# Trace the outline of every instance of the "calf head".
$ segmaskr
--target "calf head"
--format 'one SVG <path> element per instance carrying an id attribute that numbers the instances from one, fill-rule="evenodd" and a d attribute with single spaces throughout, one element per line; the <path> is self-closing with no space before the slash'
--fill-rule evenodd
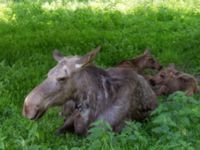
<path id="1" fill-rule="evenodd" d="M 100 47 L 99 47 L 84 56 L 71 56 L 65 57 L 57 51 L 54 51 L 53 56 L 56 61 L 58 61 L 58 64 L 48 72 L 48 77 L 39 85 L 31 91 L 25 99 L 23 107 L 23 115 L 29 119 L 34 120 L 36 120 L 41 117 L 48 108 L 54 106 L 58 106 L 63 104 L 72 98 L 73 98 L 73 95 L 76 90 L 76 82 L 74 76 L 78 73 L 86 66 L 90 64 L 100 49 Z"/>
<path id="2" fill-rule="evenodd" d="M 175 69 L 175 65 L 174 64 L 170 64 L 167 68 L 163 69 L 150 80 L 150 83 L 151 81 L 152 85 L 159 84 L 165 84 L 172 80 L 175 80 L 177 75 L 180 73 Z"/>
<path id="3" fill-rule="evenodd" d="M 149 50 L 145 50 L 143 54 L 143 55 L 140 56 L 135 59 L 139 61 L 136 62 L 138 62 L 138 66 L 141 66 L 143 68 L 149 68 L 159 70 L 163 69 L 162 68 L 162 67 L 155 58 L 154 58 Z"/>

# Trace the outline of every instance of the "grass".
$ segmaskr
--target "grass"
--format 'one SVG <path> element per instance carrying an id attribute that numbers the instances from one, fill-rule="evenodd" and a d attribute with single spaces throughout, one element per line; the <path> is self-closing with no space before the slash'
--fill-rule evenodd
<path id="1" fill-rule="evenodd" d="M 185 0 L 151 1 L 145 0 L 141 1 L 137 0 L 133 2 L 130 0 L 107 1 L 99 0 L 98 1 L 86 0 L 69 1 L 38 0 L 34 2 L 27 0 L 19 0 L 14 2 L 1 0 L 0 7 L 0 119 L 0 149 L 13 150 L 24 149 L 22 150 L 71 149 L 154 149 L 198 149 L 200 146 L 200 130 L 199 101 L 200 95 L 196 94 L 193 98 L 186 97 L 183 93 L 178 93 L 169 97 L 160 98 L 160 106 L 154 113 L 151 120 L 145 124 L 135 123 L 130 123 L 123 133 L 119 135 L 114 135 L 109 131 L 109 127 L 105 124 L 105 129 L 94 128 L 91 135 L 87 138 L 79 137 L 73 134 L 68 133 L 62 137 L 58 137 L 54 135 L 55 129 L 59 127 L 63 123 L 62 118 L 58 118 L 58 108 L 52 108 L 42 119 L 37 122 L 32 122 L 22 117 L 21 112 L 24 99 L 28 92 L 45 78 L 49 69 L 53 67 L 56 63 L 52 58 L 52 52 L 55 47 L 67 55 L 83 54 L 101 44 L 103 49 L 96 61 L 97 65 L 105 68 L 109 67 L 123 59 L 131 58 L 143 52 L 146 47 L 151 48 L 153 53 L 162 64 L 166 65 L 173 62 L 182 70 L 192 74 L 200 73 L 200 0 Z"/>

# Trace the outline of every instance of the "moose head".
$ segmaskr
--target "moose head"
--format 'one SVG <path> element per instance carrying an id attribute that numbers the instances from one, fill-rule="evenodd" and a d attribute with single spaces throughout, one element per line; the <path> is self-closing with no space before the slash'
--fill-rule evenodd
<path id="1" fill-rule="evenodd" d="M 96 48 L 87 54 L 83 56 L 68 56 L 66 57 L 56 50 L 52 53 L 54 58 L 58 63 L 57 65 L 48 72 L 48 77 L 39 85 L 32 90 L 25 99 L 23 107 L 23 115 L 29 119 L 34 120 L 36 120 L 40 118 L 47 111 L 49 107 L 62 105 L 63 104 L 72 98 L 75 91 L 76 91 L 76 87 L 75 76 L 82 70 L 87 66 L 91 64 L 97 54 L 100 50 L 100 46 Z"/>

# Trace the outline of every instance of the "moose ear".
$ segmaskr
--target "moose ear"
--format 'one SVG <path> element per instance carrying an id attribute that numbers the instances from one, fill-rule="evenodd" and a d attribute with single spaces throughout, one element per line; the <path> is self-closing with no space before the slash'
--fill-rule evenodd
<path id="1" fill-rule="evenodd" d="M 144 55 L 151 55 L 151 53 L 149 49 L 147 49 L 144 51 Z"/>
<path id="2" fill-rule="evenodd" d="M 59 62 L 64 56 L 56 49 L 53 51 L 53 58 L 57 61 Z"/>
<path id="3" fill-rule="evenodd" d="M 99 45 L 98 47 L 90 52 L 84 56 L 82 56 L 78 62 L 78 64 L 76 64 L 76 68 L 81 68 L 88 65 L 92 63 L 92 62 L 95 58 L 98 52 L 99 52 L 101 48 Z"/>

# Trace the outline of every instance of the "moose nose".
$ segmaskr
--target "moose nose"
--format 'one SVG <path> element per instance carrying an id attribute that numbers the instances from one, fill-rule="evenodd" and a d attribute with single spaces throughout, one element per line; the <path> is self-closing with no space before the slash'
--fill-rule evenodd
<path id="1" fill-rule="evenodd" d="M 25 103 L 24 104 L 22 114 L 23 116 L 31 120 L 32 120 L 38 115 L 39 111 L 39 109 L 35 106 L 33 107 Z"/>
<path id="2" fill-rule="evenodd" d="M 28 113 L 28 110 L 26 102 L 25 104 L 24 102 L 22 114 L 25 118 Z"/>

